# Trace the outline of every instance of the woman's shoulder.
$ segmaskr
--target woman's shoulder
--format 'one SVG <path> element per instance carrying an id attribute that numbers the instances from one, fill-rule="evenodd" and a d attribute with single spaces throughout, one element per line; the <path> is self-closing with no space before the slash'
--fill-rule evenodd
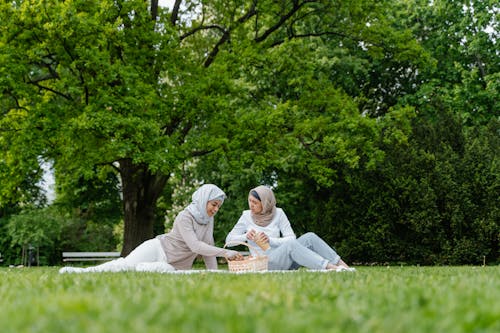
<path id="1" fill-rule="evenodd" d="M 239 219 L 239 221 L 245 221 L 247 222 L 252 220 L 251 214 L 250 210 L 244 210 L 241 215 Z"/>
<path id="2" fill-rule="evenodd" d="M 283 209 L 278 207 L 276 207 L 276 215 L 279 216 L 286 215 Z"/>
<path id="3" fill-rule="evenodd" d="M 285 212 L 282 208 L 276 207 L 275 220 L 280 221 L 284 220 L 284 219 L 288 220 L 288 218 Z"/>
<path id="4" fill-rule="evenodd" d="M 174 223 L 180 223 L 188 221 L 190 222 L 194 220 L 194 216 L 187 210 L 185 209 L 178 213 L 174 221 Z"/>
<path id="5" fill-rule="evenodd" d="M 173 224 L 174 228 L 177 226 L 177 228 L 196 230 L 206 228 L 213 226 L 213 219 L 207 223 L 206 224 L 202 224 L 198 223 L 192 213 L 185 209 L 183 211 L 179 212 L 175 219 Z"/>

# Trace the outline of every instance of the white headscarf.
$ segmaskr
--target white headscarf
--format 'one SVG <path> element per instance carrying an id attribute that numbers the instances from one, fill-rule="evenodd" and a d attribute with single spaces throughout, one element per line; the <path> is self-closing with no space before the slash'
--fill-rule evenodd
<path id="1" fill-rule="evenodd" d="M 207 213 L 207 205 L 208 201 L 219 200 L 223 202 L 226 197 L 225 193 L 221 189 L 215 185 L 211 184 L 204 184 L 193 193 L 192 197 L 192 201 L 186 208 L 194 217 L 197 223 L 202 224 L 207 224 L 212 221 L 213 221 L 213 217 L 209 217 Z"/>

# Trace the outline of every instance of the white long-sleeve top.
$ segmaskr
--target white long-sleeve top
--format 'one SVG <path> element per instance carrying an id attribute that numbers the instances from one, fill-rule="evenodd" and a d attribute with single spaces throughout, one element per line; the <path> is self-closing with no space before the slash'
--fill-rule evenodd
<path id="1" fill-rule="evenodd" d="M 255 242 L 251 241 L 246 238 L 246 233 L 252 229 L 258 232 L 264 232 L 269 238 L 271 249 L 279 246 L 290 239 L 296 239 L 296 236 L 284 211 L 280 208 L 276 208 L 276 212 L 271 222 L 266 227 L 258 226 L 252 219 L 250 210 L 244 210 L 238 221 L 226 238 L 226 243 L 228 247 L 238 245 L 236 244 L 231 245 L 231 242 L 246 242 L 252 246 L 249 248 L 252 255 L 256 255 L 254 248 L 260 250 L 258 246 Z"/>

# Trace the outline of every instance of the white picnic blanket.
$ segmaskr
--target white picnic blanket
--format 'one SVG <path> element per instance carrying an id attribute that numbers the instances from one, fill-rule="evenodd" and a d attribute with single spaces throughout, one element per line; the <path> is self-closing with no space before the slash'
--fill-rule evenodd
<path id="1" fill-rule="evenodd" d="M 121 267 L 121 269 L 113 268 L 115 269 L 103 270 L 97 270 L 93 267 L 82 268 L 76 267 L 64 267 L 59 270 L 60 274 L 70 273 L 115 272 L 131 271 L 170 274 L 205 274 L 209 273 L 224 274 L 256 274 L 279 273 L 288 273 L 303 272 L 304 270 L 281 270 L 277 271 L 273 270 L 253 271 L 241 271 L 235 272 L 227 270 L 208 270 L 202 269 L 180 270 L 175 270 L 169 264 L 159 262 L 157 263 L 143 263 L 139 264 L 134 267 Z M 323 273 L 342 272 L 354 272 L 356 268 L 346 268 L 342 267 L 336 270 L 305 270 L 308 272 Z"/>

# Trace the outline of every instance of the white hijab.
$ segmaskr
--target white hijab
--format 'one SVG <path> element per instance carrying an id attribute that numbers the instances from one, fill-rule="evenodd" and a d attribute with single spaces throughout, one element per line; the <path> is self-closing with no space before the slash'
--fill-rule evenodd
<path id="1" fill-rule="evenodd" d="M 197 223 L 202 224 L 207 224 L 212 221 L 213 221 L 213 217 L 209 217 L 207 213 L 207 205 L 208 201 L 219 200 L 223 202 L 226 197 L 225 193 L 221 189 L 215 185 L 211 184 L 204 184 L 193 193 L 192 197 L 192 201 L 186 208 L 194 217 Z"/>

